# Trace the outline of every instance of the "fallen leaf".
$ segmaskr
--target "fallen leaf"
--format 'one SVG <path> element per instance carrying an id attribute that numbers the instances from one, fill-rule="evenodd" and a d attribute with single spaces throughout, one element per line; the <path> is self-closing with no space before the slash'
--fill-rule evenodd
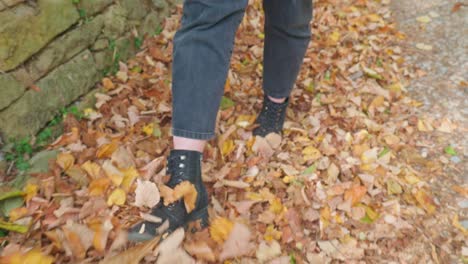
<path id="1" fill-rule="evenodd" d="M 111 180 L 108 178 L 100 178 L 98 179 L 92 180 L 89 185 L 89 195 L 92 196 L 99 196 L 104 194 L 108 187 L 111 183 Z"/>
<path id="2" fill-rule="evenodd" d="M 264 263 L 276 257 L 281 255 L 281 247 L 279 243 L 277 241 L 273 240 L 272 242 L 271 240 L 270 245 L 269 245 L 263 241 L 260 244 L 256 252 L 256 256 L 260 263 Z"/>
<path id="3" fill-rule="evenodd" d="M 141 207 L 141 206 L 145 206 L 149 208 L 151 208 L 158 204 L 160 200 L 160 196 L 159 191 L 155 183 L 148 181 L 137 179 L 137 186 L 135 192 L 135 205 Z"/>
<path id="4" fill-rule="evenodd" d="M 68 170 L 70 167 L 74 165 L 75 161 L 75 159 L 73 155 L 69 153 L 59 153 L 57 156 L 56 161 L 59 166 L 64 170 Z"/>
<path id="5" fill-rule="evenodd" d="M 120 186 L 123 181 L 124 177 L 124 175 L 119 169 L 114 166 L 110 160 L 106 160 L 103 164 L 102 167 L 106 174 L 111 180 L 115 186 Z"/>
<path id="6" fill-rule="evenodd" d="M 184 248 L 189 254 L 194 256 L 198 259 L 205 260 L 203 261 L 215 262 L 216 259 L 215 254 L 205 241 L 192 241 L 184 244 Z"/>
<path id="7" fill-rule="evenodd" d="M 35 248 L 34 248 L 25 253 L 17 252 L 11 255 L 4 256 L 0 257 L 0 263 L 3 264 L 51 264 L 56 260 L 51 256 L 49 256 L 42 253 L 39 249 Z"/>
<path id="8" fill-rule="evenodd" d="M 118 206 L 125 204 L 126 198 L 126 194 L 124 190 L 120 188 L 117 188 L 110 194 L 107 201 L 107 205 L 109 206 L 116 205 L 120 205 Z"/>
<path id="9" fill-rule="evenodd" d="M 198 193 L 193 184 L 187 181 L 183 181 L 177 185 L 172 189 L 165 185 L 160 185 L 160 194 L 164 201 L 164 205 L 168 206 L 168 205 L 177 201 L 183 198 L 185 207 L 187 212 L 190 213 L 194 209 Z"/>
<path id="10" fill-rule="evenodd" d="M 435 212 L 436 208 L 436 207 L 432 199 L 424 190 L 420 189 L 415 193 L 414 192 L 414 196 L 418 203 L 427 213 L 431 214 Z"/>
<path id="11" fill-rule="evenodd" d="M 253 245 L 250 241 L 251 237 L 251 233 L 247 226 L 236 222 L 233 226 L 231 231 L 224 244 L 221 252 L 219 256 L 221 260 L 225 260 L 229 258 L 233 258 L 242 256 L 247 254 L 253 249 Z"/>
<path id="12" fill-rule="evenodd" d="M 358 203 L 359 203 L 366 193 L 367 192 L 367 188 L 364 186 L 358 185 L 354 185 L 349 189 L 345 191 L 344 195 L 344 199 L 346 200 L 350 200 L 353 206 L 354 205 Z"/>
<path id="13" fill-rule="evenodd" d="M 228 237 L 234 225 L 234 223 L 229 220 L 230 219 L 219 217 L 218 217 L 211 221 L 209 229 L 211 237 L 213 240 L 220 244 L 224 242 Z"/>
<path id="14" fill-rule="evenodd" d="M 161 236 L 154 237 L 154 239 L 144 243 L 142 243 L 127 249 L 115 255 L 110 255 L 106 257 L 99 263 L 102 264 L 112 264 L 119 263 L 134 264 L 138 264 L 145 256 L 150 254 L 153 249 L 160 240 Z"/>

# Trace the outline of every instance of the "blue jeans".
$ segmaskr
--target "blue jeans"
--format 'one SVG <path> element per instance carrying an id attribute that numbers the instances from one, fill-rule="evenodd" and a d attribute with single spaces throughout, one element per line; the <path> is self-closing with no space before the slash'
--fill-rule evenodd
<path id="1" fill-rule="evenodd" d="M 227 75 L 236 31 L 243 17 L 248 0 L 185 0 L 181 27 L 174 38 L 172 85 L 173 103 L 172 131 L 173 135 L 193 139 L 209 139 L 214 136 L 215 122 Z M 288 97 L 296 79 L 311 37 L 310 24 L 312 16 L 312 0 L 264 0 L 265 23 L 264 28 L 265 33 L 264 54 L 263 90 L 266 95 L 277 98 Z"/>

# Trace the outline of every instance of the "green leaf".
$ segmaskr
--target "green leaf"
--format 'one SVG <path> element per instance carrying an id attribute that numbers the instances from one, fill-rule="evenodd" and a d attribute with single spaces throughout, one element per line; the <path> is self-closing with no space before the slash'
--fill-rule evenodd
<path id="1" fill-rule="evenodd" d="M 374 79 L 381 80 L 384 78 L 374 70 L 366 67 L 363 67 L 363 70 L 366 75 L 367 76 Z"/>
<path id="2" fill-rule="evenodd" d="M 233 102 L 230 98 L 223 96 L 221 99 L 220 107 L 222 111 L 223 110 L 233 107 L 235 105 L 234 100 Z"/>
<path id="3" fill-rule="evenodd" d="M 290 253 L 290 259 L 289 263 L 292 264 L 296 264 L 296 262 L 297 264 L 296 259 L 293 253 Z"/>
<path id="4" fill-rule="evenodd" d="M 309 85 L 308 84 L 305 88 L 305 90 L 311 93 L 313 93 L 315 90 L 315 84 L 312 82 L 310 82 Z"/>
<path id="5" fill-rule="evenodd" d="M 386 145 L 383 150 L 378 154 L 378 158 L 380 158 L 386 155 L 390 150 Z"/>
<path id="6" fill-rule="evenodd" d="M 445 153 L 449 155 L 454 156 L 458 155 L 454 148 L 453 147 L 449 145 L 450 146 L 445 147 L 444 149 Z"/>
<path id="7" fill-rule="evenodd" d="M 142 46 L 143 42 L 143 38 L 139 37 L 135 37 L 134 40 L 135 47 L 138 49 Z"/>
<path id="8" fill-rule="evenodd" d="M 307 168 L 301 173 L 304 175 L 306 175 L 314 173 L 316 170 L 317 164 L 315 163 L 313 164 Z"/>
<path id="9" fill-rule="evenodd" d="M 6 230 L 0 230 L 0 237 L 6 237 L 8 233 Z"/>
<path id="10" fill-rule="evenodd" d="M 21 233 L 23 234 L 27 232 L 29 228 L 28 226 L 19 225 L 7 222 L 0 220 L 0 229 L 16 232 Z"/>
<path id="11" fill-rule="evenodd" d="M 325 73 L 324 79 L 326 80 L 330 80 L 331 78 L 331 74 L 329 70 L 328 69 Z"/>
<path id="12" fill-rule="evenodd" d="M 26 194 L 22 191 L 13 189 L 14 190 L 4 191 L 1 188 L 2 192 L 0 195 L 0 201 L 11 198 L 15 197 L 19 197 L 24 195 Z"/>
<path id="13" fill-rule="evenodd" d="M 161 34 L 163 30 L 162 26 L 161 25 L 157 25 L 157 26 L 154 33 L 156 36 Z"/>
<path id="14" fill-rule="evenodd" d="M 4 217 L 8 217 L 12 209 L 19 208 L 19 207 L 23 206 L 24 202 L 24 201 L 23 197 L 14 197 L 12 198 L 11 198 L 0 201 L 0 212 Z"/>

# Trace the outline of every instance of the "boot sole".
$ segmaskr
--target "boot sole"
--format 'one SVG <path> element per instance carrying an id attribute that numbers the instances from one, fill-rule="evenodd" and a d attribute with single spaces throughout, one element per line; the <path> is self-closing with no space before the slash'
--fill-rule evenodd
<path id="1" fill-rule="evenodd" d="M 177 229 L 184 226 L 184 230 L 187 230 L 190 222 L 194 222 L 200 220 L 200 228 L 193 227 L 190 231 L 193 233 L 200 231 L 207 227 L 208 227 L 209 223 L 208 218 L 208 207 L 204 207 L 204 208 L 198 210 L 191 213 L 187 216 L 187 220 L 185 224 L 175 227 L 172 229 L 166 231 L 166 233 L 171 233 Z M 157 234 L 153 235 L 146 233 L 141 234 L 137 232 L 131 232 L 130 234 L 129 232 L 127 237 L 129 241 L 136 242 L 143 242 L 151 240 L 155 237 L 162 234 Z"/>

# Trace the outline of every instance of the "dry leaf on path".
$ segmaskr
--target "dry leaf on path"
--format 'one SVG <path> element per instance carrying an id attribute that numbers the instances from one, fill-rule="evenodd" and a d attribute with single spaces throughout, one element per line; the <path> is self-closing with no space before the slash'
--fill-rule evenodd
<path id="1" fill-rule="evenodd" d="M 155 183 L 149 181 L 137 179 L 137 186 L 135 192 L 135 205 L 140 207 L 141 206 L 145 206 L 149 208 L 151 208 L 155 206 L 159 203 L 160 199 L 160 196 L 159 191 Z"/>
<path id="2" fill-rule="evenodd" d="M 244 225 L 239 223 L 235 223 L 228 237 L 223 246 L 223 248 L 219 256 L 221 260 L 225 260 L 229 258 L 233 258 L 242 256 L 248 254 L 254 247 L 250 241 L 251 237 L 251 232 L 248 227 Z"/>

